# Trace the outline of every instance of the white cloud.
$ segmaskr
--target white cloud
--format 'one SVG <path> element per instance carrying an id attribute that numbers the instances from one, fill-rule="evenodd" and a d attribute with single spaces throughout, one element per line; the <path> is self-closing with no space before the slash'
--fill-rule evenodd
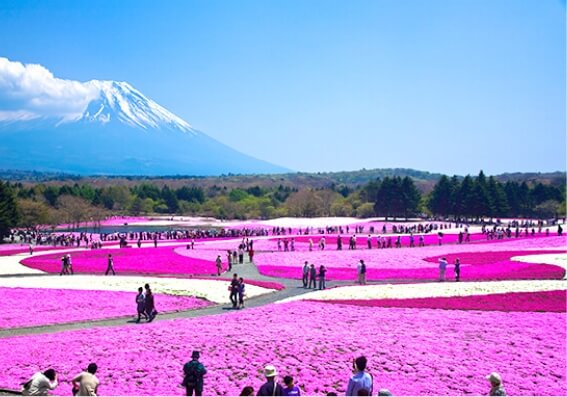
<path id="1" fill-rule="evenodd" d="M 42 117 L 55 117 L 65 120 L 71 120 L 80 117 L 90 101 L 99 97 L 100 90 L 90 82 L 82 82 L 57 78 L 46 68 L 38 64 L 22 64 L 0 56 L 0 121 L 6 121 L 29 120 Z"/>

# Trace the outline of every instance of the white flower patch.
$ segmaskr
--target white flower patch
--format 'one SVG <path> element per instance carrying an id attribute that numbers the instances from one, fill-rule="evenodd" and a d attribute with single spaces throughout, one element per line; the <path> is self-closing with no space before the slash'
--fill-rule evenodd
<path id="1" fill-rule="evenodd" d="M 559 266 L 567 270 L 567 253 L 555 253 L 551 254 L 541 254 L 537 255 L 517 256 L 510 259 L 516 261 L 530 263 L 536 263 L 540 264 L 542 263 Z M 564 278 L 565 280 L 567 277 L 567 271 Z"/>
<path id="2" fill-rule="evenodd" d="M 441 297 L 452 297 L 478 295 L 485 295 L 515 292 L 532 292 L 558 290 L 567 290 L 567 282 L 560 280 L 521 280 L 517 281 L 471 282 L 455 283 L 457 282 L 408 284 L 396 284 L 353 286 L 342 287 L 316 291 L 282 300 L 276 303 L 282 303 L 297 300 L 355 300 L 388 299 L 426 298 Z"/>
<path id="3" fill-rule="evenodd" d="M 51 276 L 35 276 L 0 278 L 0 287 L 7 287 L 61 289 L 88 290 L 121 291 L 137 292 L 138 287 L 143 287 L 145 283 L 149 283 L 154 293 L 162 293 L 174 295 L 195 296 L 216 303 L 230 303 L 228 287 L 231 282 L 223 280 L 191 279 L 162 278 L 158 277 L 123 276 L 100 276 L 84 275 L 62 276 L 49 275 Z M 246 294 L 249 298 L 268 293 L 275 291 L 274 290 L 252 285 L 246 283 Z"/>

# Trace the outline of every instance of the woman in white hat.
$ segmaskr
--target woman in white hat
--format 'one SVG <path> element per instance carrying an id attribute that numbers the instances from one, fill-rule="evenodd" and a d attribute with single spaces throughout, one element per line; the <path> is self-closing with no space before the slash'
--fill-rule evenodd
<path id="1" fill-rule="evenodd" d="M 275 378 L 277 375 L 277 371 L 273 365 L 267 365 L 264 370 L 264 374 L 267 381 L 260 388 L 257 394 L 259 396 L 283 396 L 283 389 L 281 385 L 275 382 Z"/>

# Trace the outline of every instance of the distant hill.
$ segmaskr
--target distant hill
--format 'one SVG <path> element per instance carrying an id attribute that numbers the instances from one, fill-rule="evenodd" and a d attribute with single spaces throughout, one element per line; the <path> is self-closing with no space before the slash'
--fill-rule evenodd
<path id="1" fill-rule="evenodd" d="M 56 185 L 74 183 L 89 183 L 95 187 L 114 186 L 118 185 L 131 186 L 146 182 L 160 186 L 167 185 L 173 188 L 177 188 L 187 185 L 192 185 L 205 188 L 214 186 L 227 189 L 240 188 L 247 188 L 257 186 L 268 188 L 282 186 L 300 189 L 307 188 L 319 189 L 342 185 L 352 188 L 363 185 L 378 178 L 398 176 L 403 177 L 408 176 L 412 178 L 420 191 L 426 193 L 431 190 L 442 174 L 403 168 L 377 169 L 351 171 L 308 173 L 301 172 L 297 173 L 256 175 L 223 175 L 214 177 L 184 176 L 82 176 L 60 173 L 45 173 L 34 171 L 28 171 L 0 170 L 0 179 L 16 182 L 29 183 L 43 182 Z M 495 176 L 498 181 L 504 182 L 508 181 L 527 182 L 530 186 L 539 182 L 557 186 L 566 185 L 566 172 L 552 172 L 550 173 L 508 173 Z"/>

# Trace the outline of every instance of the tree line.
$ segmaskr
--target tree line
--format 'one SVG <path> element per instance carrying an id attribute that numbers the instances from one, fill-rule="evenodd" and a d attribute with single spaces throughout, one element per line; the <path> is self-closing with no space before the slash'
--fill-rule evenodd
<path id="1" fill-rule="evenodd" d="M 530 217 L 549 218 L 565 215 L 565 186 L 555 186 L 550 184 L 509 181 L 501 183 L 492 176 L 487 178 L 482 171 L 475 177 L 467 176 L 463 178 L 442 175 L 429 193 L 419 191 L 411 177 L 387 176 L 356 187 L 332 184 L 325 188 L 306 188 L 300 189 L 288 186 L 235 188 L 213 185 L 206 188 L 190 185 L 173 188 L 166 185 L 159 187 L 149 182 L 144 182 L 128 187 L 121 185 L 96 187 L 89 183 L 55 184 L 38 183 L 29 185 L 20 183 L 0 182 L 0 233 L 16 226 L 30 228 L 40 225 L 77 224 L 87 221 L 100 221 L 110 214 L 137 215 L 168 214 L 210 216 L 222 219 L 266 219 L 285 216 L 307 217 L 326 216 L 340 216 L 406 218 L 423 215 L 459 219 L 471 219 L 483 217 Z"/>

